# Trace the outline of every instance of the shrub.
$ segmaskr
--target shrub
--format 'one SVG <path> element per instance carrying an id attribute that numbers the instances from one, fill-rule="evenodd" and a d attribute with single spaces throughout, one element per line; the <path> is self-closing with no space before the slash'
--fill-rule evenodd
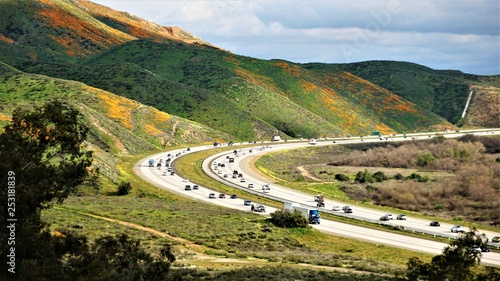
<path id="1" fill-rule="evenodd" d="M 296 210 L 292 212 L 292 211 L 286 209 L 284 210 L 278 210 L 272 213 L 271 214 L 271 222 L 275 225 L 279 227 L 288 228 L 294 228 L 299 227 L 303 228 L 308 227 L 308 221 L 300 212 Z"/>
<path id="2" fill-rule="evenodd" d="M 431 153 L 427 152 L 426 152 L 421 155 L 417 157 L 417 161 L 416 162 L 417 165 L 422 167 L 427 166 L 436 159 L 434 157 Z"/>
<path id="3" fill-rule="evenodd" d="M 421 176 L 420 174 L 416 173 L 412 173 L 411 175 L 407 177 L 407 179 L 416 180 L 416 181 L 420 181 L 422 177 Z"/>
<path id="4" fill-rule="evenodd" d="M 341 174 L 335 174 L 335 179 L 339 181 L 348 181 L 350 180 L 349 176 L 348 176 L 345 174 L 339 173 Z"/>
<path id="5" fill-rule="evenodd" d="M 376 182 L 381 182 L 388 179 L 388 178 L 383 172 L 379 171 L 378 171 L 373 174 L 373 178 L 374 178 Z"/>
<path id="6" fill-rule="evenodd" d="M 404 176 L 400 173 L 396 173 L 398 174 L 394 175 L 394 179 L 399 180 L 405 179 L 404 178 Z"/>
<path id="7" fill-rule="evenodd" d="M 132 189 L 131 184 L 130 182 L 121 182 L 118 186 L 117 194 L 120 195 L 120 196 L 129 194 L 129 193 L 131 190 Z"/>
<path id="8" fill-rule="evenodd" d="M 374 178 L 373 178 L 372 174 L 365 169 L 363 172 L 359 171 L 356 175 L 355 182 L 364 183 L 372 183 L 374 182 Z"/>

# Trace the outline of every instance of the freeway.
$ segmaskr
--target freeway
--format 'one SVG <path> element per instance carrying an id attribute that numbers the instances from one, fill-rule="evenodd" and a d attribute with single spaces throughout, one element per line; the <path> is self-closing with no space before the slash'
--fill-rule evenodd
<path id="1" fill-rule="evenodd" d="M 249 164 L 251 159 L 279 149 L 292 149 L 309 146 L 308 142 L 292 141 L 277 143 L 263 143 L 250 148 L 236 149 L 236 154 L 232 151 L 216 153 L 220 150 L 215 150 L 213 155 L 203 162 L 203 168 L 206 174 L 230 186 L 280 201 L 296 202 L 304 205 L 315 206 L 313 196 L 273 184 L 271 180 L 263 176 L 253 172 Z M 139 162 L 135 172 L 146 180 L 163 189 L 208 202 L 231 208 L 250 211 L 250 206 L 243 206 L 243 199 L 208 199 L 209 193 L 217 193 L 208 187 L 200 186 L 200 190 L 185 191 L 184 186 L 191 183 L 177 174 L 172 175 L 163 168 L 159 169 L 148 167 L 147 158 L 153 158 L 158 162 L 160 158 L 164 161 L 168 158 L 176 159 L 187 153 L 209 149 L 214 149 L 213 145 L 193 148 L 177 150 L 160 153 L 144 159 Z M 332 234 L 345 236 L 368 241 L 379 244 L 389 245 L 438 255 L 446 244 L 373 229 L 325 220 L 321 224 L 312 226 L 321 231 Z M 343 206 L 342 202 L 326 199 L 326 205 L 322 211 L 377 223 L 386 223 L 403 227 L 409 231 L 452 238 L 458 235 L 450 232 L 452 225 L 444 224 L 439 227 L 429 227 L 429 221 L 410 217 L 405 221 L 380 222 L 379 217 L 385 214 L 383 212 L 360 206 L 352 206 L 354 214 L 347 214 L 331 211 L 331 207 L 335 205 Z M 387 140 L 396 141 L 407 141 L 412 139 L 427 138 L 433 134 L 423 133 L 404 136 L 390 136 Z M 482 263 L 500 266 L 500 254 L 494 253 L 483 253 Z M 316 145 L 334 145 L 340 143 L 359 143 L 361 139 L 349 138 L 341 139 L 318 141 Z M 498 129 L 485 132 L 469 131 L 442 133 L 446 137 L 456 137 L 466 133 L 483 134 L 499 134 Z M 241 177 L 231 178 L 234 170 L 241 173 L 246 182 L 241 182 Z M 261 187 L 265 184 L 270 184 L 270 193 L 263 193 Z M 376 137 L 364 137 L 362 141 L 384 141 Z M 500 236 L 500 233 L 483 231 L 490 238 L 494 236 Z M 275 208 L 267 207 L 266 214 L 273 212 Z M 254 188 L 248 188 L 248 183 L 253 183 Z M 229 163 L 229 158 L 233 158 L 235 162 Z M 224 164 L 224 168 L 213 162 Z M 490 245 L 499 247 L 499 243 Z"/>

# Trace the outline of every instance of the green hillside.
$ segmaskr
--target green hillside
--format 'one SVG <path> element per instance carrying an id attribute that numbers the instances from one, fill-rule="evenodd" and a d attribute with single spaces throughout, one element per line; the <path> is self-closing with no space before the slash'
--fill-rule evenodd
<path id="1" fill-rule="evenodd" d="M 78 82 L 52 78 L 47 76 L 24 73 L 0 61 L 0 105 L 2 109 L 0 116 L 0 125 L 4 125 L 8 122 L 13 109 L 18 106 L 30 106 L 54 99 L 64 100 L 77 108 L 84 114 L 87 125 L 91 128 L 89 136 L 89 144 L 96 153 L 97 164 L 105 176 L 116 182 L 119 177 L 119 173 L 115 156 L 121 154 L 136 154 L 141 153 L 165 146 L 210 143 L 215 139 L 230 140 L 230 136 L 210 128 L 179 117 L 173 116 L 137 102 Z"/>
<path id="2" fill-rule="evenodd" d="M 459 71 L 447 70 L 436 70 L 420 65 L 406 62 L 386 61 L 368 61 L 364 62 L 343 64 L 307 64 L 303 65 L 306 69 L 327 71 L 343 70 L 370 81 L 410 101 L 423 108 L 428 108 L 433 112 L 445 118 L 450 122 L 456 124 L 460 119 L 472 85 L 488 85 L 499 87 L 500 75 L 492 76 L 485 76 L 466 74 Z"/>
<path id="3" fill-rule="evenodd" d="M 294 137 L 322 137 L 349 134 L 367 134 L 373 131 L 389 133 L 449 128 L 453 126 L 437 115 L 404 99 L 377 85 L 342 71 L 320 71 L 283 61 L 268 61 L 239 56 L 216 48 L 184 31 L 173 27 L 163 28 L 125 13 L 117 12 L 92 3 L 87 1 L 65 1 L 61 0 L 22 6 L 16 1 L 1 2 L 3 16 L 0 21 L 1 49 L 0 59 L 22 71 L 82 82 L 90 86 L 130 98 L 168 113 L 200 123 L 230 135 L 239 140 L 253 140 L 268 139 L 270 135 L 278 134 Z M 61 19 L 69 24 L 62 24 Z"/>

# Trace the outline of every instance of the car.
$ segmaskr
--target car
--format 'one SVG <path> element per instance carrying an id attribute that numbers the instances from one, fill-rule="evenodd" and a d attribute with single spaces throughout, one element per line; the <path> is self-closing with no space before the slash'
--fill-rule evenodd
<path id="1" fill-rule="evenodd" d="M 223 176 L 224 178 L 228 178 L 230 176 L 228 174 L 224 174 Z"/>
<path id="2" fill-rule="evenodd" d="M 253 204 L 251 206 L 251 210 L 257 212 L 265 212 L 265 206 L 261 205 L 257 205 Z"/>
<path id="3" fill-rule="evenodd" d="M 500 243 L 500 236 L 495 236 L 492 238 L 492 242 L 495 243 Z"/>
<path id="4" fill-rule="evenodd" d="M 193 185 L 192 189 L 195 190 L 199 190 L 199 186 L 197 185 Z"/>
<path id="5" fill-rule="evenodd" d="M 384 215 L 387 216 L 389 220 L 393 220 L 393 218 L 392 214 L 388 214 Z"/>
<path id="6" fill-rule="evenodd" d="M 233 194 L 230 196 L 230 199 L 236 199 L 239 197 L 237 195 Z"/>
<path id="7" fill-rule="evenodd" d="M 344 213 L 353 213 L 353 210 L 350 208 L 348 208 L 344 210 Z"/>
<path id="8" fill-rule="evenodd" d="M 221 167 L 225 167 L 225 164 L 222 163 L 220 166 Z"/>
<path id="9" fill-rule="evenodd" d="M 185 189 L 186 191 L 190 191 L 192 189 L 191 186 L 192 185 L 185 185 Z"/>
<path id="10" fill-rule="evenodd" d="M 341 210 L 340 206 L 333 206 L 332 209 L 334 211 L 341 211 Z"/>
<path id="11" fill-rule="evenodd" d="M 220 171 L 219 169 L 218 174 L 222 174 L 223 173 L 221 169 Z"/>
<path id="12" fill-rule="evenodd" d="M 222 194 L 219 194 L 219 198 L 226 198 L 226 195 L 224 193 L 220 193 Z"/>
<path id="13" fill-rule="evenodd" d="M 167 175 L 167 172 L 163 172 L 162 175 L 165 176 Z"/>
<path id="14" fill-rule="evenodd" d="M 268 184 L 266 184 L 262 186 L 262 189 L 265 190 L 265 189 L 270 190 L 270 185 Z"/>
<path id="15" fill-rule="evenodd" d="M 254 184 L 253 183 L 249 183 L 248 186 L 248 188 L 254 188 Z"/>
<path id="16" fill-rule="evenodd" d="M 189 182 L 189 179 L 185 178 L 184 177 L 183 182 Z"/>
<path id="17" fill-rule="evenodd" d="M 397 220 L 406 220 L 406 216 L 404 214 L 400 214 L 397 216 Z"/>
<path id="18" fill-rule="evenodd" d="M 440 223 L 436 221 L 432 221 L 430 224 L 430 226 L 437 227 L 441 226 L 440 225 Z"/>
<path id="19" fill-rule="evenodd" d="M 240 181 L 241 183 L 245 183 L 247 181 L 243 178 L 241 178 Z"/>
<path id="20" fill-rule="evenodd" d="M 232 177 L 234 179 L 238 178 L 237 177 L 237 174 L 233 174 Z"/>
<path id="21" fill-rule="evenodd" d="M 490 252 L 490 250 L 486 245 L 482 245 L 480 246 L 481 252 Z"/>
<path id="22" fill-rule="evenodd" d="M 465 228 L 459 225 L 456 225 L 452 227 L 451 230 L 452 233 L 460 233 L 458 232 L 464 233 L 466 232 Z"/>
<path id="23" fill-rule="evenodd" d="M 384 221 L 388 221 L 391 219 L 386 215 L 383 216 L 379 218 L 381 219 L 379 220 Z"/>
<path id="24" fill-rule="evenodd" d="M 175 175 L 175 172 L 170 172 L 170 175 L 173 176 Z"/>
<path id="25" fill-rule="evenodd" d="M 342 209 L 344 212 L 345 210 L 351 208 L 348 206 L 343 206 Z"/>
<path id="26" fill-rule="evenodd" d="M 252 201 L 250 200 L 244 200 L 244 205 L 247 206 L 251 206 L 252 205 Z"/>
<path id="27" fill-rule="evenodd" d="M 209 196 L 210 199 L 215 199 L 216 197 L 215 193 L 210 193 Z"/>
<path id="28" fill-rule="evenodd" d="M 218 170 L 218 166 L 214 166 L 214 170 Z"/>

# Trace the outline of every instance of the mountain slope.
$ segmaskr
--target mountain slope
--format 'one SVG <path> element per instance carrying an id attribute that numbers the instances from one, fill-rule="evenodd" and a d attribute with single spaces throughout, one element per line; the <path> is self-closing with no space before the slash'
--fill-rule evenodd
<path id="1" fill-rule="evenodd" d="M 433 112 L 444 117 L 451 123 L 457 123 L 460 119 L 472 86 L 476 85 L 485 84 L 498 88 L 499 75 L 493 76 L 485 76 L 466 74 L 459 71 L 445 70 L 434 70 L 427 67 L 412 63 L 405 62 L 385 61 L 368 61 L 364 62 L 343 64 L 305 64 L 304 67 L 313 70 L 342 70 L 347 71 L 381 86 L 390 91 L 410 101 L 423 108 L 428 108 Z"/>
<path id="2" fill-rule="evenodd" d="M 188 34 L 172 28 L 162 27 L 127 14 L 119 12 L 82 0 L 33 1 L 31 5 L 25 7 L 12 0 L 2 1 L 4 17 L 0 21 L 0 32 L 4 40 L 0 42 L 0 59 L 23 71 L 82 82 L 90 86 L 130 98 L 168 113 L 201 123 L 230 135 L 239 140 L 255 140 L 266 139 L 275 134 L 294 137 L 322 137 L 349 134 L 368 134 L 374 131 L 386 133 L 452 128 L 452 124 L 428 110 L 429 106 L 421 106 L 380 86 L 372 81 L 363 79 L 333 65 L 303 65 L 277 60 L 266 61 L 239 56 L 213 47 Z M 59 19 L 69 23 L 64 27 Z"/>
<path id="3" fill-rule="evenodd" d="M 28 74 L 18 70 L 0 61 L 0 103 L 2 110 L 0 117 L 0 124 L 6 124 L 9 119 L 14 108 L 19 105 L 24 106 L 56 99 L 64 100 L 79 109 L 85 117 L 84 121 L 91 129 L 89 135 L 89 143 L 97 158 L 97 162 L 102 172 L 115 182 L 119 175 L 114 154 L 136 154 L 164 146 L 209 143 L 215 139 L 230 140 L 230 136 L 223 133 L 185 119 L 162 112 L 129 99 L 96 88 L 90 87 L 82 83 L 53 78 L 41 75 Z"/>

